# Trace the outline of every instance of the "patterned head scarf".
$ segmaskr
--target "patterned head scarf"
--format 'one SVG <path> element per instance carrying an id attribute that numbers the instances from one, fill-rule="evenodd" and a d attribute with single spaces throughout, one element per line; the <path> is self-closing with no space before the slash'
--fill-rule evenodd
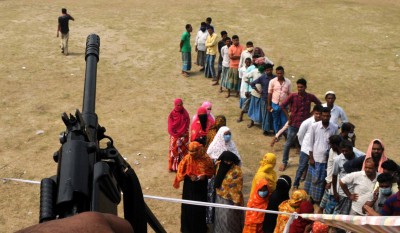
<path id="1" fill-rule="evenodd" d="M 203 146 L 203 145 L 196 141 L 192 141 L 194 142 L 189 143 L 188 148 L 189 153 L 193 158 L 197 158 L 201 156 L 203 151 L 202 152 Z"/>
<path id="2" fill-rule="evenodd" d="M 291 196 L 288 202 L 291 207 L 295 208 L 299 208 L 302 201 L 306 200 L 307 198 L 307 194 L 305 190 L 299 189 L 295 191 L 294 191 Z"/>
<path id="3" fill-rule="evenodd" d="M 329 231 L 329 226 L 319 221 L 314 221 L 312 228 L 312 232 L 315 233 L 328 233 Z"/>
<path id="4" fill-rule="evenodd" d="M 229 142 L 225 142 L 224 137 L 224 133 L 230 131 L 229 127 L 223 126 L 218 131 L 216 135 L 208 148 L 207 153 L 210 157 L 210 158 L 214 160 L 218 159 L 222 152 L 227 151 L 229 151 L 233 152 L 241 161 L 241 159 L 235 144 L 232 139 Z"/>
<path id="5" fill-rule="evenodd" d="M 211 128 L 214 128 L 218 130 L 219 130 L 220 127 L 225 126 L 226 126 L 226 120 L 225 116 L 221 115 L 217 115 L 219 116 L 216 116 L 215 121 L 215 123 L 213 127 Z"/>
<path id="6" fill-rule="evenodd" d="M 214 166 L 212 161 L 209 157 L 205 155 L 203 145 L 193 140 L 188 146 L 189 154 L 185 155 L 183 159 L 179 164 L 173 186 L 176 188 L 179 188 L 179 183 L 184 179 L 186 175 L 189 176 L 193 175 L 198 176 L 205 175 L 210 178 L 214 173 Z"/>
<path id="7" fill-rule="evenodd" d="M 300 190 L 300 189 L 293 192 L 290 199 L 281 203 L 279 206 L 279 211 L 282 212 L 290 213 L 299 212 L 299 208 L 302 202 L 303 201 L 307 199 L 307 193 L 303 190 Z M 279 214 L 277 218 L 277 222 L 274 233 L 283 233 L 289 219 L 289 215 L 281 214 Z"/>

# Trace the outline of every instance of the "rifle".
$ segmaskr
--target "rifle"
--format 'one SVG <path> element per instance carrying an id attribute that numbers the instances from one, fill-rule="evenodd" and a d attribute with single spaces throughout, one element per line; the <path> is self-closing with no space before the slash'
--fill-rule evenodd
<path id="1" fill-rule="evenodd" d="M 97 63 L 99 59 L 100 39 L 98 35 L 92 34 L 87 37 L 85 58 L 86 62 L 85 80 L 82 113 L 77 108 L 75 115 L 63 113 L 61 117 L 66 127 L 66 131 L 62 132 L 59 137 L 61 145 L 60 149 L 54 153 L 53 158 L 58 165 L 56 176 L 42 179 L 40 193 L 40 210 L 39 223 L 70 216 L 87 211 L 95 211 L 105 213 L 117 214 L 117 206 L 121 200 L 121 189 L 123 193 L 124 218 L 132 225 L 134 232 L 147 232 L 147 222 L 155 232 L 166 232 L 144 201 L 142 191 L 139 180 L 134 171 L 114 146 L 113 139 L 105 134 L 106 129 L 98 124 L 98 119 L 95 109 Z M 107 140 L 106 148 L 100 148 L 100 143 L 103 139 Z"/>

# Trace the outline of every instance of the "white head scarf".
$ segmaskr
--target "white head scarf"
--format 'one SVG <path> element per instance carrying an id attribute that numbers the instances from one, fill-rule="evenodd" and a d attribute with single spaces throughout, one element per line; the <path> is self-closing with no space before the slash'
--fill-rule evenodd
<path id="1" fill-rule="evenodd" d="M 227 127 L 223 125 L 218 131 L 216 135 L 208 148 L 207 153 L 210 157 L 210 158 L 214 160 L 218 159 L 222 152 L 226 151 L 230 151 L 236 155 L 241 161 L 241 158 L 236 147 L 235 143 L 231 140 L 230 141 L 226 143 L 224 139 L 224 133 L 231 130 Z"/>

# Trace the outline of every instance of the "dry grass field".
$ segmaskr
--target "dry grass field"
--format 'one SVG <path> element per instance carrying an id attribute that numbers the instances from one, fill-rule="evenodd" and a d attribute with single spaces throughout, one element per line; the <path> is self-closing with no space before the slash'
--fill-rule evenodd
<path id="1" fill-rule="evenodd" d="M 397 119 L 400 112 L 399 96 L 400 50 L 400 0 L 347 0 L 325 1 L 312 0 L 240 1 L 188 1 L 156 0 L 152 1 L 134 0 L 96 1 L 0 0 L 0 113 L 0 178 L 8 177 L 37 180 L 54 175 L 57 169 L 51 155 L 59 148 L 58 134 L 65 129 L 60 117 L 62 112 L 74 112 L 77 107 L 81 110 L 85 68 L 84 51 L 87 34 L 96 33 L 101 37 L 100 60 L 98 64 L 96 111 L 101 125 L 107 128 L 108 135 L 112 136 L 118 149 L 131 163 L 139 177 L 145 194 L 177 198 L 181 197 L 181 190 L 176 190 L 171 186 L 175 175 L 167 172 L 167 153 L 168 147 L 167 116 L 172 108 L 174 98 L 181 97 L 191 116 L 203 101 L 212 101 L 214 115 L 225 114 L 242 158 L 245 177 L 245 193 L 247 198 L 252 177 L 262 156 L 267 152 L 274 151 L 280 160 L 282 155 L 282 141 L 272 148 L 268 145 L 272 138 L 263 136 L 258 126 L 248 129 L 245 122 L 235 123 L 239 113 L 237 97 L 227 99 L 194 67 L 192 76 L 186 79 L 180 75 L 179 39 L 186 23 L 191 23 L 196 31 L 201 21 L 210 15 L 217 32 L 227 30 L 230 36 L 239 34 L 242 44 L 251 39 L 256 46 L 260 46 L 275 63 L 285 67 L 287 76 L 294 82 L 303 75 L 308 81 L 308 91 L 322 99 L 325 91 L 332 90 L 337 94 L 337 104 L 344 108 L 351 122 L 356 125 L 357 147 L 365 152 L 371 139 L 380 138 L 386 144 L 386 154 L 400 162 L 398 149 L 400 145 L 397 135 L 400 129 Z M 3 181 L 0 185 L 0 232 L 11 232 L 38 223 L 39 185 Z M 180 205 L 148 200 L 147 202 L 168 232 L 179 232 Z M 67 58 L 59 52 L 59 40 L 56 36 L 57 18 L 62 7 L 66 7 L 76 21 L 70 22 L 70 54 Z M 299 157 L 291 150 L 291 165 L 285 173 L 294 176 Z M 43 130 L 44 134 L 36 135 L 37 130 Z M 136 159 L 140 165 L 133 165 Z"/>

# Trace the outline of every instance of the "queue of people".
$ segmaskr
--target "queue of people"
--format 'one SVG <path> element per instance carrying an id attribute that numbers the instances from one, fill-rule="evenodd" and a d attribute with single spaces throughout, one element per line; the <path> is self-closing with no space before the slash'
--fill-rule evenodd
<path id="1" fill-rule="evenodd" d="M 314 213 L 354 215 L 399 215 L 400 197 L 398 191 L 398 165 L 386 155 L 384 145 L 381 140 L 375 138 L 371 141 L 366 153 L 356 148 L 355 124 L 350 123 L 344 109 L 335 104 L 337 94 L 333 91 L 326 91 L 324 104 L 313 94 L 307 92 L 307 81 L 303 78 L 298 79 L 295 84 L 297 91 L 292 93 L 292 83 L 285 75 L 285 69 L 281 66 L 276 67 L 274 72 L 274 63 L 266 56 L 261 48 L 257 47 L 250 41 L 244 46 L 240 45 L 239 36 L 234 34 L 231 39 L 226 31 L 221 32 L 221 40 L 217 42 L 217 37 L 211 22 L 211 18 L 207 18 L 207 22 L 201 24 L 196 40 L 197 63 L 205 73 L 205 78 L 212 78 L 212 85 L 218 86 L 221 93 L 226 89 L 228 99 L 235 93 L 239 100 L 240 113 L 237 123 L 242 122 L 246 113 L 249 119 L 249 128 L 259 123 L 264 135 L 272 136 L 271 147 L 285 135 L 286 141 L 283 148 L 282 161 L 278 167 L 279 171 L 284 172 L 290 164 L 289 159 L 290 149 L 298 143 L 299 149 L 299 161 L 293 184 L 291 177 L 283 175 L 278 178 L 275 171 L 276 155 L 268 152 L 260 162 L 260 166 L 253 178 L 247 207 L 279 211 L 289 213 Z M 184 109 L 178 107 L 180 117 L 175 117 L 177 110 L 173 110 L 170 115 L 169 128 L 181 129 L 179 135 L 171 134 L 169 159 L 171 164 L 176 163 L 180 166 L 170 166 L 170 170 L 187 176 L 185 182 L 203 182 L 207 179 L 207 189 L 202 189 L 202 201 L 205 196 L 208 202 L 243 206 L 243 177 L 241 169 L 242 164 L 238 149 L 232 140 L 232 133 L 226 125 L 226 119 L 222 116 L 213 117 L 211 113 L 212 104 L 208 102 L 199 108 L 189 128 L 189 119 Z M 264 214 L 260 212 L 248 211 L 244 214 L 237 211 L 198 207 L 191 208 L 204 208 L 200 221 L 189 231 L 185 230 L 191 222 L 182 220 L 181 232 L 201 232 L 209 224 L 214 224 L 214 232 L 284 232 L 289 215 Z M 182 165 L 178 162 L 193 154 L 187 149 L 189 133 L 191 142 L 203 145 L 202 156 L 211 160 L 213 170 L 208 175 L 183 173 L 189 170 L 187 162 Z M 330 231 L 343 232 L 345 230 L 329 227 L 320 222 L 313 222 L 299 218 L 291 224 L 290 232 L 326 232 Z M 187 30 L 182 37 L 181 46 L 191 41 L 183 38 L 192 31 L 191 25 L 186 25 Z M 183 65 L 182 74 L 188 76 L 186 55 L 182 53 Z M 219 53 L 217 74 L 213 68 L 217 49 Z M 175 100 L 175 106 L 182 100 Z M 205 51 L 202 46 L 204 38 Z M 303 188 L 299 187 L 304 180 Z M 209 33 L 205 37 L 205 29 Z"/>

